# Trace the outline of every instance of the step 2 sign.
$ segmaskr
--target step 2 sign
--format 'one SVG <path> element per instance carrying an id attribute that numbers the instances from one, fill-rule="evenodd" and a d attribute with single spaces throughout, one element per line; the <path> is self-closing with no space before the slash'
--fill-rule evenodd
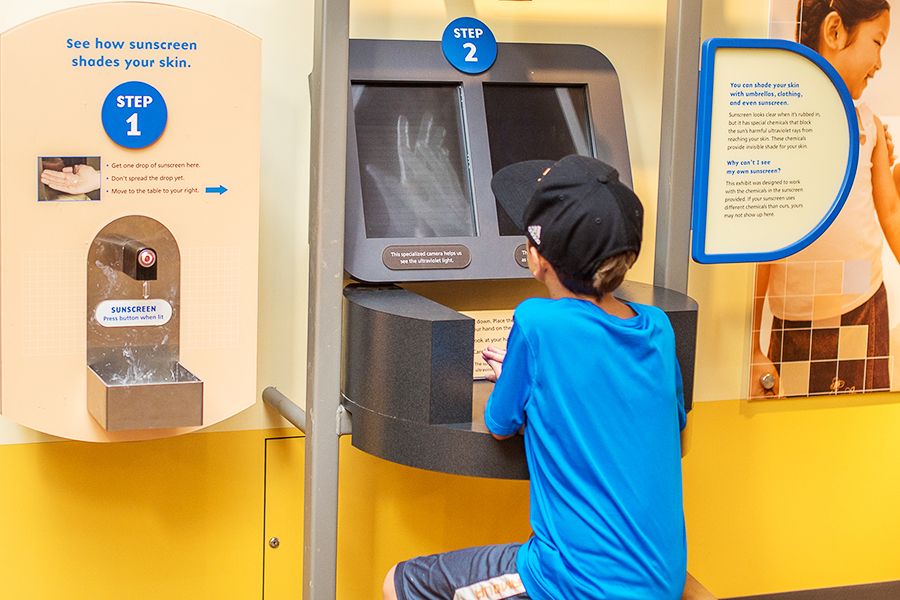
<path id="1" fill-rule="evenodd" d="M 461 17 L 453 21 L 445 28 L 442 38 L 442 47 L 444 55 L 450 64 L 461 72 L 469 74 L 479 74 L 489 69 L 496 60 L 498 48 L 496 40 L 492 32 L 485 24 L 478 20 L 470 17 Z"/>

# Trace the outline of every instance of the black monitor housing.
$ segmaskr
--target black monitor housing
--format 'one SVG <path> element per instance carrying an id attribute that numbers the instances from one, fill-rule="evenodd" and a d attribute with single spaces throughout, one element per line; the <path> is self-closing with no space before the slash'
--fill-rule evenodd
<path id="1" fill-rule="evenodd" d="M 558 159 L 569 154 L 591 155 L 616 167 L 624 184 L 632 185 L 619 80 L 613 66 L 599 51 L 585 46 L 500 43 L 495 64 L 479 76 L 460 73 L 444 58 L 439 41 L 351 40 L 350 44 L 345 246 L 345 270 L 356 280 L 375 283 L 421 281 L 529 278 L 524 258 L 525 237 L 496 203 L 489 182 L 498 169 L 521 160 Z"/>

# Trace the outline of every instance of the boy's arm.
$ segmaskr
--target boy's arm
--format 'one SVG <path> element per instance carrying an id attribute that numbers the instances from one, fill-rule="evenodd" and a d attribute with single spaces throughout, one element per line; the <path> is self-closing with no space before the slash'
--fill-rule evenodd
<path id="1" fill-rule="evenodd" d="M 530 351 L 527 344 L 518 327 L 514 323 L 509 336 L 505 353 L 493 347 L 484 353 L 484 358 L 492 367 L 497 377 L 496 383 L 485 408 L 484 418 L 486 427 L 497 440 L 507 439 L 521 432 L 524 427 L 525 419 L 524 405 L 532 382 Z"/>
<path id="2" fill-rule="evenodd" d="M 482 358 L 492 369 L 493 373 L 486 376 L 485 379 L 495 383 L 502 372 L 502 364 L 506 354 L 506 350 L 492 346 L 488 346 L 482 353 Z M 508 439 L 518 434 L 522 434 L 524 430 L 524 424 L 517 433 L 505 435 L 501 435 L 491 432 L 493 437 L 499 440 L 503 440 Z"/>

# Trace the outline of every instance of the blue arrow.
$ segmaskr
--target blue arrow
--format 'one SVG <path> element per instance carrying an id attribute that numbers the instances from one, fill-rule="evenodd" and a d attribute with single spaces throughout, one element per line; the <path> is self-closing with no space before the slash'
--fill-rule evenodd
<path id="1" fill-rule="evenodd" d="M 215 187 L 206 187 L 206 193 L 217 193 L 220 195 L 228 191 L 225 187 L 220 185 L 221 186 Z"/>

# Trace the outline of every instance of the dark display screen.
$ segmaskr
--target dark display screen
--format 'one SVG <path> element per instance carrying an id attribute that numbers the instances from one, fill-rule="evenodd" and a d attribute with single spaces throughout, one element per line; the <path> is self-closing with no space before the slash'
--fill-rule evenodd
<path id="1" fill-rule="evenodd" d="M 462 124 L 460 90 L 457 85 L 354 83 L 351 87 L 358 151 L 366 238 L 415 238 L 476 236 L 476 225 Z"/>
<path id="2" fill-rule="evenodd" d="M 492 169 L 494 173 L 507 166 L 521 161 L 544 159 L 557 161 L 570 154 L 593 156 L 590 132 L 587 95 L 585 86 L 571 86 L 500 84 L 484 83 L 483 91 Z M 524 235 L 522 231 L 514 224 L 499 204 L 497 204 L 499 235 Z"/>

